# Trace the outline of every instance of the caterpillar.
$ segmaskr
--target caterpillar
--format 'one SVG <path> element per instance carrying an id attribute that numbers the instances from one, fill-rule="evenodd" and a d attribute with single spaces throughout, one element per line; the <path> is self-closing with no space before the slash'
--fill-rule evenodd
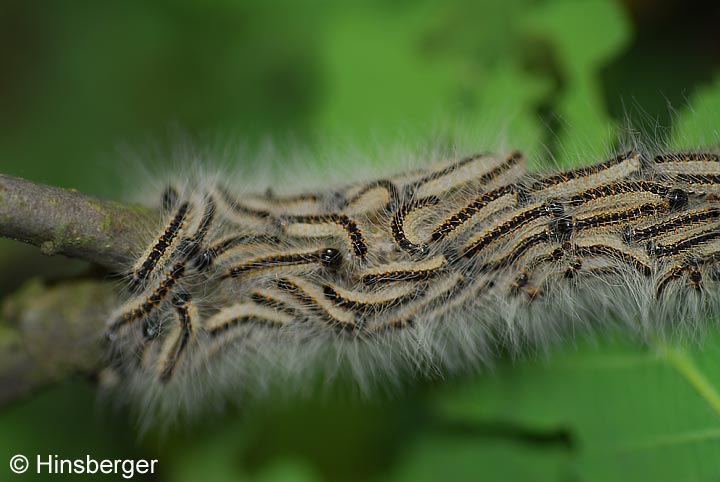
<path id="1" fill-rule="evenodd" d="M 172 414 L 197 410 L 280 383 L 301 388 L 332 374 L 344 373 L 367 391 L 382 377 L 395 381 L 430 373 L 449 373 L 489 363 L 496 352 L 540 346 L 569 332 L 614 320 L 643 335 L 692 327 L 720 309 L 720 208 L 716 194 L 720 188 L 720 163 L 713 153 L 651 153 L 634 150 L 588 166 L 546 174 L 528 173 L 522 153 L 480 154 L 393 176 L 354 182 L 323 191 L 281 197 L 271 191 L 249 195 L 223 182 L 196 178 L 179 181 L 158 198 L 163 220 L 126 272 L 131 282 L 106 327 L 109 361 L 125 391 L 143 407 Z"/>

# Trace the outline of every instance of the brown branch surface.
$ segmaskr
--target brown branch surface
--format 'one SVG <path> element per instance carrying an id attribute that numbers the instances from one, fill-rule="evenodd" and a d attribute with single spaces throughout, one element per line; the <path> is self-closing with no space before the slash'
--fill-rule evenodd
<path id="1" fill-rule="evenodd" d="M 83 259 L 115 271 L 122 269 L 142 245 L 141 240 L 151 218 L 151 212 L 148 208 L 126 206 L 116 202 L 101 199 L 74 191 L 40 184 L 6 175 L 0 175 L 0 237 L 5 237 L 38 246 L 44 254 L 51 255 L 59 254 Z"/>
<path id="2" fill-rule="evenodd" d="M 69 281 L 48 287 L 41 280 L 32 280 L 15 293 L 6 297 L 0 305 L 0 406 L 18 400 L 47 385 L 60 381 L 73 374 L 93 375 L 102 367 L 104 318 L 112 304 L 114 298 L 111 283 L 93 280 Z"/>
<path id="3" fill-rule="evenodd" d="M 112 282 L 65 280 L 48 287 L 41 280 L 33 280 L 0 302 L 0 406 L 19 399 L 42 387 L 76 373 L 95 374 L 101 368 L 104 323 L 113 299 Z M 154 213 L 148 208 L 128 206 L 65 189 L 44 185 L 0 174 L 0 236 L 35 245 L 46 255 L 60 254 L 88 261 L 116 272 L 126 269 L 128 260 L 143 248 L 143 237 Z"/>

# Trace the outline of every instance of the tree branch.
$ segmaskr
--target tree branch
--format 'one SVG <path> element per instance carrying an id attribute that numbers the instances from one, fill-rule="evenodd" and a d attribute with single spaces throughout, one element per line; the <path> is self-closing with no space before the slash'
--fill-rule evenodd
<path id="1" fill-rule="evenodd" d="M 28 395 L 33 391 L 78 373 L 88 375 L 97 373 L 102 366 L 103 356 L 102 336 L 105 316 L 112 305 L 114 297 L 111 283 L 96 280 L 68 281 L 48 287 L 41 280 L 32 280 L 15 293 L 5 297 L 0 307 L 0 407 Z"/>
<path id="2" fill-rule="evenodd" d="M 104 200 L 70 190 L 39 184 L 15 177 L 0 175 L 0 236 L 38 246 L 45 255 L 60 254 L 86 260 L 114 271 L 122 269 L 142 245 L 142 234 L 146 233 L 152 213 L 148 208 L 126 206 L 116 202 Z"/>
<path id="3" fill-rule="evenodd" d="M 93 374 L 101 367 L 104 318 L 114 299 L 111 283 L 98 280 L 67 280 L 49 287 L 39 280 L 33 280 L 0 302 L 0 406 L 27 395 L 32 391 L 76 373 Z M 147 233 L 153 212 L 148 208 L 123 205 L 76 192 L 0 174 L 0 236 L 35 245 L 46 255 L 60 254 L 82 259 L 116 272 L 126 269 L 128 261 L 143 248 L 143 234 Z"/>

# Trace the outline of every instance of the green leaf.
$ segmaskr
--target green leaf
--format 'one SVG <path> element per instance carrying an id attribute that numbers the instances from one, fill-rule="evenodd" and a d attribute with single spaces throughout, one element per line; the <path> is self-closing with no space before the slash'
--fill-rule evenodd
<path id="1" fill-rule="evenodd" d="M 612 342 L 604 340 L 598 346 L 585 342 L 574 348 L 567 348 L 553 355 L 549 364 L 524 362 L 514 366 L 504 365 L 490 378 L 449 390 L 436 398 L 436 408 L 441 417 L 471 426 L 497 421 L 541 433 L 563 432 L 572 440 L 572 470 L 583 480 L 653 480 L 657 481 L 708 480 L 720 473 L 720 461 L 716 455 L 720 446 L 720 332 L 713 330 L 707 333 L 702 346 L 662 343 L 654 349 L 629 340 Z"/>

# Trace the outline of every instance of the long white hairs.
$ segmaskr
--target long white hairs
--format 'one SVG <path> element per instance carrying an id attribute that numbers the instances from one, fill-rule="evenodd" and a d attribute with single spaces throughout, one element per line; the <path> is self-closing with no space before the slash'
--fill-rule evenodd
<path id="1" fill-rule="evenodd" d="M 717 285 L 720 274 L 720 158 L 711 152 L 648 152 L 637 148 L 577 169 L 538 174 L 526 172 L 524 156 L 518 152 L 473 155 L 374 179 L 351 179 L 316 191 L 286 194 L 275 188 L 258 192 L 243 177 L 200 174 L 170 179 L 163 194 L 157 193 L 159 220 L 146 245 L 129 264 L 123 304 L 108 317 L 107 330 L 109 361 L 123 390 L 144 409 L 169 413 L 194 411 L 281 384 L 297 390 L 333 376 L 351 377 L 362 390 L 432 372 L 446 373 L 484 366 L 498 351 L 519 351 L 548 344 L 574 331 L 610 323 L 625 325 L 635 334 L 693 331 L 697 323 L 720 308 Z"/>

